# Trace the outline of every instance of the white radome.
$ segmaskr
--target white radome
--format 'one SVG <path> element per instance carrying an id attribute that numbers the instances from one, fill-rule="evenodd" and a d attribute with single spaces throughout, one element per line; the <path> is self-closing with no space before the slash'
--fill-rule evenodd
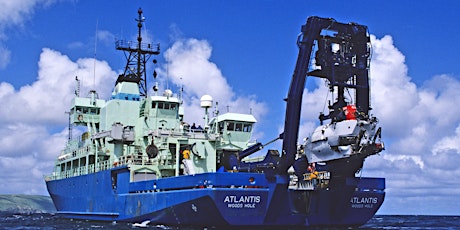
<path id="1" fill-rule="evenodd" d="M 212 107 L 213 100 L 212 96 L 208 95 L 203 95 L 200 99 L 201 103 L 200 104 L 202 108 L 208 108 Z"/>

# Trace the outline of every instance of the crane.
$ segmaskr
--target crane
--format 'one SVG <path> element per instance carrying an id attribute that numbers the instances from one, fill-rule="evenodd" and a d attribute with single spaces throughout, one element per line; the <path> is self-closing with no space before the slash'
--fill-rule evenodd
<path id="1" fill-rule="evenodd" d="M 283 140 L 281 161 L 278 167 L 278 172 L 282 173 L 286 173 L 288 168 L 294 163 L 296 153 L 302 101 L 302 97 L 307 76 L 313 76 L 327 79 L 331 90 L 337 89 L 338 93 L 338 99 L 333 105 L 329 106 L 330 114 L 326 116 L 320 116 L 320 121 L 337 116 L 341 108 L 346 105 L 344 98 L 344 88 L 354 88 L 356 91 L 356 107 L 359 113 L 367 116 L 370 110 L 368 74 L 370 51 L 370 39 L 367 32 L 367 27 L 359 24 L 353 23 L 346 24 L 337 22 L 333 19 L 329 18 L 322 18 L 313 16 L 308 18 L 307 23 L 302 26 L 298 41 L 299 52 L 294 72 L 291 81 L 287 98 L 284 131 L 281 136 Z M 312 54 L 314 54 L 314 58 L 316 69 L 313 69 L 311 58 Z M 313 53 L 314 47 L 318 49 Z"/>

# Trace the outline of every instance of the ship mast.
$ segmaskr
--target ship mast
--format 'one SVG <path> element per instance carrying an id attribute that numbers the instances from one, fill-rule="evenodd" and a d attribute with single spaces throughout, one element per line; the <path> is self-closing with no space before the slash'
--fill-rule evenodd
<path id="1" fill-rule="evenodd" d="M 117 85 L 120 82 L 134 82 L 138 84 L 140 92 L 140 96 L 146 97 L 148 89 L 147 87 L 146 70 L 146 64 L 149 59 L 152 55 L 158 55 L 160 52 L 160 44 L 153 45 L 152 43 L 143 43 L 141 34 L 142 24 L 146 19 L 142 16 L 143 11 L 139 7 L 138 14 L 138 18 L 134 20 L 136 20 L 138 24 L 138 33 L 137 42 L 121 40 L 116 41 L 116 49 L 124 51 L 125 56 L 127 61 L 125 68 L 124 73 L 119 76 L 116 82 Z M 156 77 L 156 73 L 154 72 L 153 76 Z M 156 63 L 156 60 L 153 60 L 153 63 Z"/>

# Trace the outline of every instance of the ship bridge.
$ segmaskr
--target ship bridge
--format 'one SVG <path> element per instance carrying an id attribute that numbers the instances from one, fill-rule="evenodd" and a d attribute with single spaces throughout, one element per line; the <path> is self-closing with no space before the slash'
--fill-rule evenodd
<path id="1" fill-rule="evenodd" d="M 230 113 L 226 113 L 215 117 L 211 119 L 210 123 L 210 129 L 215 131 L 222 136 L 220 149 L 233 150 L 239 150 L 247 148 L 248 143 L 251 137 L 252 131 L 253 126 L 257 121 L 254 116 L 250 114 Z"/>
<path id="2" fill-rule="evenodd" d="M 77 97 L 73 98 L 71 102 L 71 106 L 69 114 L 70 116 L 70 124 L 79 125 L 87 125 L 88 122 L 97 124 L 100 120 L 100 110 L 105 104 L 105 100 L 98 99 L 95 91 L 91 91 L 89 97 Z"/>
<path id="3" fill-rule="evenodd" d="M 148 97 L 148 100 L 145 101 L 146 105 L 142 107 L 141 112 L 141 116 L 144 116 L 149 129 L 158 130 L 156 129 L 165 130 L 179 130 L 180 126 L 180 122 L 182 119 L 181 110 L 181 106 L 179 98 L 173 94 L 170 90 L 166 90 L 163 95 L 156 95 Z"/>

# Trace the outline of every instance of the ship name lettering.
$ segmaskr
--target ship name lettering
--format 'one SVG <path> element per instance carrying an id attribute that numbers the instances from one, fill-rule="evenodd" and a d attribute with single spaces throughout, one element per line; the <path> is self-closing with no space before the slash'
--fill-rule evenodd
<path id="1" fill-rule="evenodd" d="M 378 202 L 378 198 L 376 197 L 352 197 L 350 201 L 351 205 L 352 208 L 356 208 L 360 209 L 365 208 L 373 208 L 375 203 L 376 205 Z"/>
<path id="2" fill-rule="evenodd" d="M 377 204 L 378 200 L 378 198 L 376 197 L 352 197 L 350 201 L 351 204 Z"/>
<path id="3" fill-rule="evenodd" d="M 226 203 L 227 207 L 230 208 L 256 208 L 257 204 L 261 202 L 261 198 L 260 196 L 252 195 L 246 196 L 248 195 L 241 196 L 231 195 L 227 195 L 224 199 L 224 203 Z"/>
<path id="4" fill-rule="evenodd" d="M 224 202 L 225 203 L 260 203 L 261 199 L 260 196 L 248 195 L 250 196 L 241 196 L 229 195 L 225 197 Z"/>

